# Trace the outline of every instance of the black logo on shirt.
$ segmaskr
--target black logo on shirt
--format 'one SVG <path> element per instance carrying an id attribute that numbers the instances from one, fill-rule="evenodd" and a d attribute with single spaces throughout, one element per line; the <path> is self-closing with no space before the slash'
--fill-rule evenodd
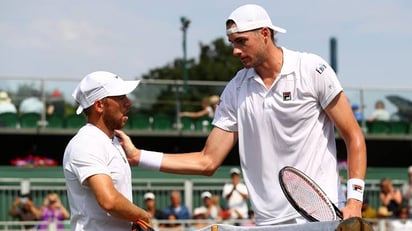
<path id="1" fill-rule="evenodd" d="M 324 73 L 322 72 L 328 67 L 324 64 L 320 64 L 320 65 L 317 69 L 316 67 L 316 71 L 320 74 Z"/>
<path id="2" fill-rule="evenodd" d="M 283 92 L 283 101 L 290 101 L 291 99 L 291 92 Z"/>

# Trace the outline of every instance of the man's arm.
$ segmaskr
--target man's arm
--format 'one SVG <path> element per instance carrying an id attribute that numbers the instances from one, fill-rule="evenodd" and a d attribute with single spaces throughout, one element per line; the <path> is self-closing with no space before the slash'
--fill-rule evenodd
<path id="1" fill-rule="evenodd" d="M 177 154 L 164 154 L 161 163 L 160 170 L 164 172 L 180 174 L 203 175 L 213 175 L 216 170 L 222 163 L 237 141 L 237 132 L 229 132 L 216 127 L 214 127 L 210 133 L 202 151 L 189 153 Z M 139 165 L 141 150 L 136 148 L 132 143 L 129 137 L 124 132 L 116 130 L 116 135 L 118 136 L 120 143 L 125 151 L 130 164 L 135 165 Z"/>
<path id="2" fill-rule="evenodd" d="M 348 166 L 348 179 L 352 179 L 355 178 L 364 180 L 366 172 L 366 164 L 367 160 L 366 155 L 366 146 L 363 134 L 354 116 L 347 99 L 343 92 L 340 92 L 334 99 L 325 110 L 329 117 L 334 123 L 345 143 L 348 157 L 347 156 Z M 346 205 L 342 210 L 345 219 L 351 217 L 356 216 L 361 217 L 361 213 L 362 201 L 350 198 L 349 198 Z"/>
<path id="3" fill-rule="evenodd" d="M 142 219 L 150 223 L 150 217 L 149 213 L 135 205 L 131 202 L 119 192 L 115 188 L 113 184 L 112 180 L 109 175 L 103 174 L 95 174 L 97 175 L 90 176 L 87 181 L 91 188 L 93 192 L 100 207 L 113 216 L 129 221 L 137 221 L 138 219 Z"/>

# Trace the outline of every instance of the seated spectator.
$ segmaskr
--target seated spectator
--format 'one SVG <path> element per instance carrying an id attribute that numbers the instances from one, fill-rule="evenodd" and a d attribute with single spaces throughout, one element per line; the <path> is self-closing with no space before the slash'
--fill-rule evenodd
<path id="1" fill-rule="evenodd" d="M 360 108 L 358 104 L 355 103 L 351 105 L 352 110 L 355 117 L 357 121 L 362 121 L 363 119 L 363 115 Z"/>
<path id="2" fill-rule="evenodd" d="M 41 214 L 41 210 L 33 204 L 32 198 L 30 194 L 25 194 L 16 198 L 13 202 L 9 210 L 9 214 L 14 218 L 16 218 L 20 221 L 37 221 L 40 214 Z M 25 225 L 24 227 L 26 230 L 34 228 L 35 225 Z"/>
<path id="3" fill-rule="evenodd" d="M 389 224 L 390 229 L 388 230 L 395 231 L 401 231 L 412 230 L 412 221 L 408 219 L 409 217 L 409 209 L 408 205 L 404 204 L 400 206 L 398 212 L 397 210 L 397 215 L 395 220 L 391 220 Z"/>
<path id="4" fill-rule="evenodd" d="M 408 181 L 402 186 L 402 190 L 403 200 L 408 205 L 409 209 L 409 216 L 412 216 L 412 166 L 409 166 L 408 171 Z"/>
<path id="5" fill-rule="evenodd" d="M 180 111 L 179 116 L 182 117 L 199 118 L 205 116 L 209 116 L 207 117 L 212 118 L 214 117 L 214 113 L 218 104 L 220 99 L 219 96 L 214 95 L 212 96 L 203 98 L 201 105 L 202 105 L 202 109 L 200 111 L 192 112 L 181 112 Z"/>
<path id="6" fill-rule="evenodd" d="M 12 103 L 10 98 L 7 93 L 8 92 L 2 91 L 0 91 L 0 114 L 2 113 L 6 113 L 10 112 L 13 113 L 17 113 L 17 111 L 16 106 Z"/>
<path id="7" fill-rule="evenodd" d="M 193 212 L 193 220 L 199 220 L 199 222 L 195 222 L 192 224 L 191 225 L 189 230 L 197 230 L 205 227 L 209 225 L 205 220 L 207 219 L 207 209 L 203 206 L 201 207 L 195 208 Z"/>
<path id="8" fill-rule="evenodd" d="M 164 224 L 160 224 L 159 226 L 159 230 L 162 231 L 184 231 L 185 229 L 183 225 L 176 220 L 178 219 L 177 216 L 173 213 L 169 213 L 166 218 L 168 222 Z"/>
<path id="9" fill-rule="evenodd" d="M 385 206 L 388 210 L 390 213 L 395 214 L 402 201 L 402 194 L 400 190 L 393 187 L 392 181 L 388 178 L 382 178 L 380 184 L 380 189 L 381 187 L 380 195 L 380 199 L 381 205 Z"/>
<path id="10" fill-rule="evenodd" d="M 240 170 L 237 168 L 232 168 L 230 171 L 231 182 L 224 185 L 222 194 L 223 198 L 225 198 L 227 202 L 227 208 L 229 211 L 231 219 L 243 219 L 247 218 L 248 209 L 247 202 L 248 196 L 248 192 L 245 184 L 241 182 Z"/>
<path id="11" fill-rule="evenodd" d="M 389 121 L 390 119 L 390 113 L 385 109 L 385 105 L 384 105 L 383 101 L 380 100 L 375 103 L 375 109 L 372 113 L 368 118 L 369 121 Z"/>
<path id="12" fill-rule="evenodd" d="M 170 204 L 165 210 L 164 208 L 163 215 L 164 217 L 168 217 L 170 214 L 174 214 L 175 215 L 177 219 L 190 219 L 191 217 L 188 209 L 185 205 L 181 204 L 181 196 L 179 191 L 175 190 L 172 190 L 170 196 Z"/>
<path id="13" fill-rule="evenodd" d="M 35 113 L 42 114 L 44 110 L 44 104 L 40 99 L 40 92 L 36 91 L 38 90 L 34 90 L 31 92 L 31 96 L 25 99 L 20 103 L 19 110 L 20 114 L 27 113 Z"/>
<path id="14" fill-rule="evenodd" d="M 256 226 L 255 219 L 254 211 L 253 210 L 249 210 L 248 213 L 248 219 L 250 220 L 247 220 L 243 222 L 242 222 L 241 226 Z"/>
<path id="15" fill-rule="evenodd" d="M 375 218 L 377 217 L 377 213 L 375 209 L 371 207 L 369 203 L 369 199 L 367 198 L 366 197 L 363 201 L 361 213 L 362 213 L 362 218 L 371 219 Z"/>
<path id="16" fill-rule="evenodd" d="M 220 213 L 220 206 L 216 205 L 216 204 L 212 195 L 209 191 L 206 191 L 201 194 L 201 198 L 203 203 L 203 206 L 202 207 L 206 210 L 205 217 L 205 218 L 219 221 L 221 220 Z"/>
<path id="17" fill-rule="evenodd" d="M 46 111 L 48 116 L 54 115 L 63 116 L 65 111 L 65 104 L 64 100 L 60 91 L 56 89 L 56 90 L 53 91 L 50 98 L 47 103 L 47 111 Z"/>
<path id="18" fill-rule="evenodd" d="M 48 223 L 51 222 L 57 222 L 57 229 L 60 230 L 64 230 L 64 225 L 60 222 L 58 221 L 62 221 L 66 219 L 69 219 L 70 215 L 66 208 L 63 206 L 58 195 L 55 193 L 49 193 L 44 200 L 42 210 L 41 208 L 41 213 L 40 220 Z M 38 230 L 48 230 L 48 224 L 40 224 L 38 228 Z"/>
<path id="19" fill-rule="evenodd" d="M 145 210 L 149 212 L 151 215 L 153 219 L 163 219 L 163 215 L 162 211 L 158 210 L 156 207 L 155 195 L 151 192 L 148 192 L 144 194 Z"/>

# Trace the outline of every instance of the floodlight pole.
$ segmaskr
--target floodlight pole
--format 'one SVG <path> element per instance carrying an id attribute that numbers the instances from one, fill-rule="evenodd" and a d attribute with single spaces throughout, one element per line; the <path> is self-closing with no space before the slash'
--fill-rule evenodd
<path id="1" fill-rule="evenodd" d="M 190 20 L 185 17 L 182 17 L 180 18 L 182 26 L 181 29 L 183 33 L 183 39 L 182 43 L 183 51 L 183 70 L 184 88 L 185 93 L 187 90 L 188 73 L 187 68 L 187 53 L 186 44 L 187 30 L 189 26 L 190 22 Z"/>

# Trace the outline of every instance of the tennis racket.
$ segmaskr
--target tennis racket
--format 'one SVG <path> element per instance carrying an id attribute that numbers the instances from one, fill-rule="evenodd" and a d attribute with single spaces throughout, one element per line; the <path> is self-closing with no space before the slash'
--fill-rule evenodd
<path id="1" fill-rule="evenodd" d="M 343 219 L 343 214 L 330 200 L 327 196 L 317 184 L 305 174 L 299 170 L 290 166 L 286 166 L 279 171 L 279 179 L 280 185 L 284 194 L 292 206 L 305 218 L 309 221 L 328 221 L 337 220 L 338 218 Z"/>

